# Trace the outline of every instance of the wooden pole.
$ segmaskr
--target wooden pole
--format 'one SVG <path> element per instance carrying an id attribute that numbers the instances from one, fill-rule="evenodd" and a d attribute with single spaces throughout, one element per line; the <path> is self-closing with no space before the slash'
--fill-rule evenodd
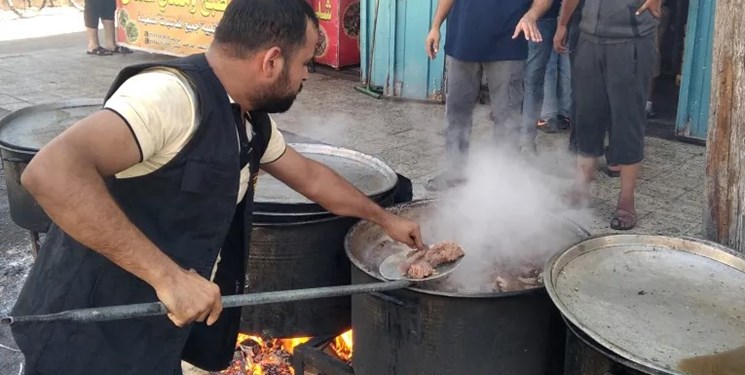
<path id="1" fill-rule="evenodd" d="M 712 63 L 711 98 L 708 128 L 704 220 L 704 233 L 706 237 L 745 254 L 745 27 L 742 22 L 745 18 L 745 0 L 716 0 L 716 6 Z"/>

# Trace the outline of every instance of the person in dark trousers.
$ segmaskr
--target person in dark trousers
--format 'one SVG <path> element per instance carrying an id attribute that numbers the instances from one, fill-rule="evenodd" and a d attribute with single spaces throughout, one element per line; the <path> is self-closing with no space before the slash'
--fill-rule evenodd
<path id="1" fill-rule="evenodd" d="M 637 178 L 644 155 L 644 129 L 646 121 L 645 108 L 656 58 L 656 48 L 655 41 L 660 13 L 661 0 L 646 0 L 643 4 L 638 0 L 605 1 L 601 0 L 585 0 L 580 27 L 581 33 L 574 61 L 572 88 L 576 95 L 576 117 L 575 121 L 579 176 L 574 197 L 575 202 L 589 199 L 589 185 L 594 178 L 597 166 L 597 158 L 605 153 L 604 143 L 606 132 L 610 131 L 609 137 L 608 158 L 620 166 L 621 188 L 615 213 L 609 226 L 616 230 L 628 230 L 636 227 L 637 219 L 634 196 Z M 566 13 L 571 14 L 577 7 L 579 0 L 566 0 Z M 556 39 L 563 40 L 565 36 L 558 29 Z"/>
<path id="2" fill-rule="evenodd" d="M 318 18 L 305 0 L 231 0 L 216 29 L 214 40 L 207 53 L 161 62 L 124 67 L 108 92 L 103 109 L 78 122 L 39 151 L 22 175 L 22 183 L 54 221 L 11 314 L 15 316 L 45 314 L 74 309 L 162 301 L 169 315 L 107 322 L 76 323 L 57 321 L 12 325 L 12 333 L 26 360 L 26 375 L 57 374 L 103 374 L 162 375 L 181 374 L 181 360 L 208 371 L 224 370 L 232 360 L 240 322 L 241 308 L 222 309 L 221 295 L 243 294 L 246 277 L 244 267 L 250 238 L 253 192 L 260 168 L 337 215 L 361 218 L 380 225 L 393 239 L 414 248 L 424 248 L 418 224 L 386 211 L 326 166 L 306 158 L 287 145 L 269 114 L 287 111 L 302 88 L 318 41 Z"/>
<path id="3" fill-rule="evenodd" d="M 447 160 L 444 172 L 428 181 L 425 188 L 431 191 L 440 191 L 456 186 L 464 181 L 463 174 L 469 150 L 474 108 L 476 104 L 484 74 L 488 84 L 494 122 L 494 141 L 498 144 L 509 146 L 515 145 L 530 146 L 530 141 L 521 132 L 521 118 L 523 95 L 523 72 L 528 50 L 527 41 L 540 42 L 542 38 L 536 21 L 550 8 L 551 0 L 474 1 L 470 0 L 440 0 L 428 35 L 425 41 L 425 52 L 433 60 L 439 50 L 441 25 L 447 19 L 447 32 L 445 46 L 447 79 L 446 88 L 446 113 L 447 123 L 445 134 Z M 524 33 L 524 39 L 518 36 Z"/>
<path id="4" fill-rule="evenodd" d="M 88 41 L 87 54 L 91 55 L 102 56 L 112 55 L 114 53 L 128 53 L 132 52 L 128 48 L 121 46 L 117 46 L 115 38 L 115 26 L 114 22 L 116 6 L 116 0 L 85 0 L 84 9 L 84 19 Z M 98 33 L 99 19 L 104 29 L 104 46 L 101 45 Z"/>

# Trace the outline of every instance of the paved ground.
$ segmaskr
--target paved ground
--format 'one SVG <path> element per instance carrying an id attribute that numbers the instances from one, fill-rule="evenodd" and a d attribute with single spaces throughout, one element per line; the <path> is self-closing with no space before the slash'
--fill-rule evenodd
<path id="1" fill-rule="evenodd" d="M 444 147 L 441 133 L 445 109 L 439 105 L 404 103 L 372 99 L 354 91 L 354 83 L 314 74 L 292 111 L 276 117 L 282 129 L 301 136 L 358 150 L 380 158 L 414 181 L 416 198 L 428 196 L 422 188 L 425 181 L 436 173 Z M 80 32 L 48 38 L 0 42 L 0 115 L 34 104 L 83 97 L 101 98 L 119 69 L 126 65 L 138 62 L 162 60 L 166 57 L 137 53 L 126 56 L 94 57 L 85 55 L 85 37 Z M 698 236 L 701 230 L 701 216 L 703 196 L 704 148 L 655 138 L 647 138 L 647 154 L 638 191 L 638 204 L 641 220 L 634 232 Z M 566 134 L 548 136 L 541 134 L 539 140 L 541 155 L 526 162 L 492 156 L 475 164 L 483 166 L 496 165 L 495 169 L 482 170 L 480 174 L 491 177 L 490 184 L 482 191 L 484 199 L 514 196 L 514 187 L 563 186 L 571 175 L 571 159 L 563 153 L 566 143 Z M 13 224 L 10 218 L 4 183 L 0 182 L 0 314 L 6 313 L 14 302 L 31 261 L 26 233 Z M 593 191 L 593 205 L 584 223 L 594 233 L 609 232 L 608 225 L 618 190 L 618 180 L 600 175 Z M 19 372 L 20 356 L 2 347 L 14 345 L 7 330 L 0 331 L 0 374 L 14 374 Z M 560 192 L 543 189 L 526 189 L 517 196 L 529 204 L 510 208 L 524 211 L 533 207 L 529 203 L 541 205 Z M 490 138 L 487 108 L 480 106 L 477 111 L 473 139 L 482 140 Z M 507 167 L 523 163 L 519 171 Z M 561 181 L 551 186 L 549 181 Z M 522 169 L 534 171 L 527 174 Z M 4 177 L 0 169 L 0 181 Z"/>

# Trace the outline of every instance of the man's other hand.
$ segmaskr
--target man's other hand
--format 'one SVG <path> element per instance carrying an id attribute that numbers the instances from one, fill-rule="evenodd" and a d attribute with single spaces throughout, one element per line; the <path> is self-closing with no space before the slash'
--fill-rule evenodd
<path id="1" fill-rule="evenodd" d="M 219 287 L 192 270 L 188 271 L 182 269 L 170 277 L 164 285 L 157 285 L 155 289 L 158 297 L 168 310 L 168 317 L 177 326 L 182 327 L 194 321 L 202 322 L 206 321 L 207 325 L 213 325 L 217 320 L 222 310 L 222 301 Z"/>

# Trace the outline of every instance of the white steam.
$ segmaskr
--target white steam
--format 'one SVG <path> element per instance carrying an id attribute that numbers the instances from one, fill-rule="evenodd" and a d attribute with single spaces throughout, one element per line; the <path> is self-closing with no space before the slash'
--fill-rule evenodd
<path id="1" fill-rule="evenodd" d="M 573 222 L 584 226 L 591 217 L 589 211 L 572 208 L 565 198 L 574 177 L 574 159 L 566 152 L 557 150 L 545 151 L 534 158 L 528 158 L 515 152 L 510 152 L 507 147 L 491 147 L 486 149 L 472 150 L 465 173 L 467 183 L 444 194 L 437 215 L 424 224 L 425 234 L 430 242 L 453 239 L 461 243 L 467 254 L 460 268 L 448 278 L 448 284 L 458 285 L 458 290 L 466 292 L 487 292 L 494 284 L 495 276 L 504 271 L 528 265 L 542 268 L 546 260 L 552 255 L 577 242 L 582 237 Z"/>

